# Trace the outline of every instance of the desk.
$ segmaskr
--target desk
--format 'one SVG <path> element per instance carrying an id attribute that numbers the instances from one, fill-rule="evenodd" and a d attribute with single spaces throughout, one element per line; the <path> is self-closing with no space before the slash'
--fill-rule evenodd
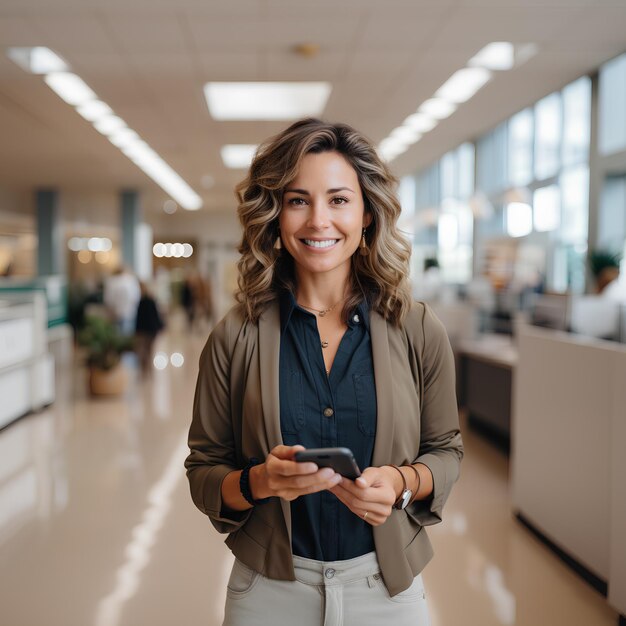
<path id="1" fill-rule="evenodd" d="M 459 381 L 458 388 L 459 402 L 468 412 L 468 420 L 470 425 L 485 433 L 502 448 L 508 452 L 510 445 L 512 390 L 515 370 L 518 360 L 517 349 L 509 336 L 486 334 L 477 339 L 460 341 L 457 346 L 458 373 Z"/>
<path id="2" fill-rule="evenodd" d="M 609 604 L 626 616 L 626 457 L 624 450 L 626 437 L 626 345 L 520 324 L 517 337 L 519 352 L 514 391 L 511 459 L 512 503 L 515 512 L 535 530 L 588 571 L 600 591 L 607 592 Z"/>

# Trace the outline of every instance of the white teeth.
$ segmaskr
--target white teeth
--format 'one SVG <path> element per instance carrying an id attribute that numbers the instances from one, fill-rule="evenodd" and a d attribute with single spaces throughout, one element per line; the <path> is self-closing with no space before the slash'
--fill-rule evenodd
<path id="1" fill-rule="evenodd" d="M 304 239 L 306 245 L 318 248 L 324 248 L 329 247 L 333 245 L 339 240 L 333 239 L 321 241 L 312 240 Z"/>

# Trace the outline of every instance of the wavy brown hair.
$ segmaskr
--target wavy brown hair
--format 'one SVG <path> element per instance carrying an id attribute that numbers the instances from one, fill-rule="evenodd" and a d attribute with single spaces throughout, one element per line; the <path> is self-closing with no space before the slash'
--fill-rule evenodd
<path id="1" fill-rule="evenodd" d="M 373 216 L 365 235 L 370 254 L 363 256 L 357 252 L 353 255 L 350 285 L 343 312 L 346 318 L 363 299 L 387 320 L 396 325 L 400 325 L 411 305 L 411 296 L 408 281 L 411 248 L 396 226 L 401 210 L 396 193 L 397 181 L 369 141 L 360 133 L 346 124 L 329 124 L 318 119 L 308 118 L 296 122 L 261 146 L 254 157 L 247 178 L 237 186 L 238 214 L 243 230 L 240 253 L 237 299 L 247 319 L 255 323 L 266 306 L 284 290 L 297 293 L 293 258 L 284 248 L 278 252 L 273 248 L 278 234 L 278 218 L 282 205 L 283 190 L 295 179 L 303 157 L 308 154 L 336 151 L 348 161 L 357 174 L 364 201 L 365 211 Z"/>

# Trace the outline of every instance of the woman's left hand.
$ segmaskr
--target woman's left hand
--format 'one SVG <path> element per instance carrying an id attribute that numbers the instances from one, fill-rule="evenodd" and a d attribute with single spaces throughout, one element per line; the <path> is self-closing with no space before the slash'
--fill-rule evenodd
<path id="1" fill-rule="evenodd" d="M 396 478 L 392 473 L 399 474 L 393 468 L 385 467 L 369 467 L 363 471 L 361 476 L 354 481 L 345 478 L 336 486 L 329 490 L 355 514 L 364 519 L 371 525 L 376 526 L 383 524 L 391 514 L 392 506 L 397 499 L 396 488 Z"/>

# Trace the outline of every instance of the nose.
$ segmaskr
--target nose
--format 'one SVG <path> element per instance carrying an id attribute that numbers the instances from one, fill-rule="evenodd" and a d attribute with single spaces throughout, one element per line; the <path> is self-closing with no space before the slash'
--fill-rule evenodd
<path id="1" fill-rule="evenodd" d="M 309 217 L 307 221 L 307 227 L 316 230 L 323 230 L 329 226 L 329 218 L 328 207 L 324 204 L 326 203 L 316 200 L 311 203 Z"/>

